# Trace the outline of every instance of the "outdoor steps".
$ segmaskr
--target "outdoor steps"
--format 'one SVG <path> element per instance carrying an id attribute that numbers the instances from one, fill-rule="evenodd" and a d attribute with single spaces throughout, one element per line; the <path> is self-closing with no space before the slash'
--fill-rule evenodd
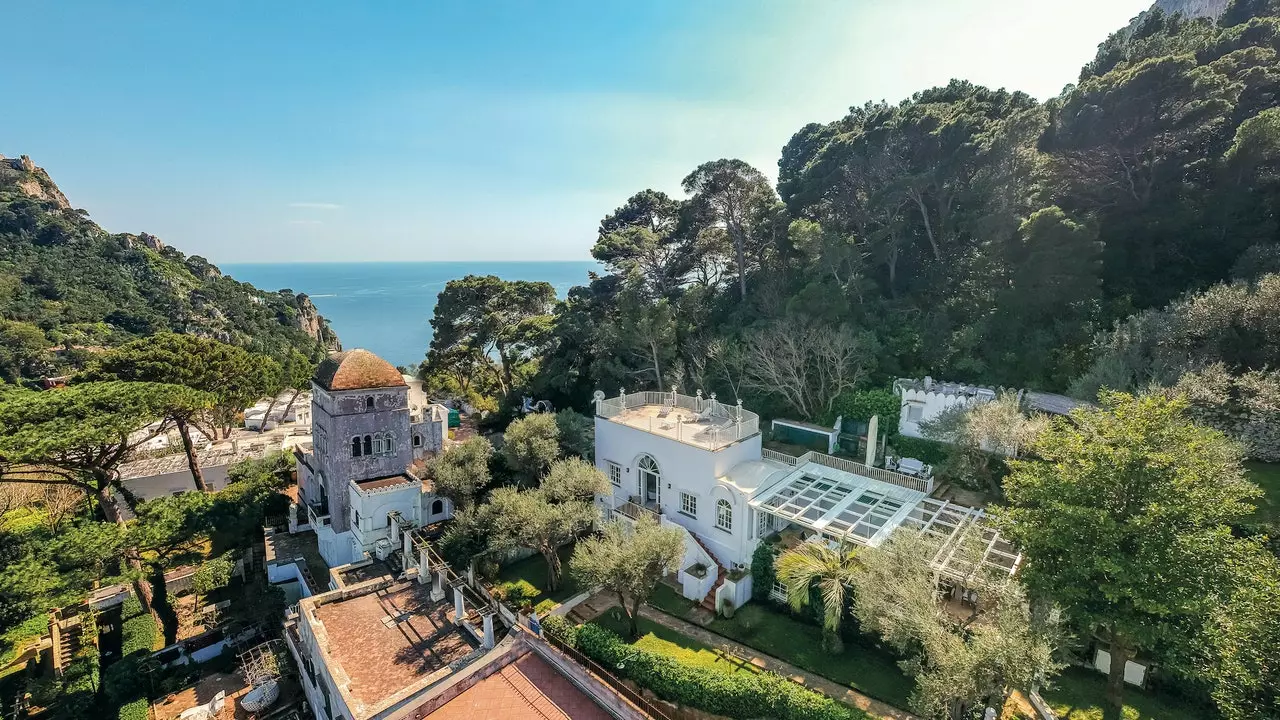
<path id="1" fill-rule="evenodd" d="M 717 590 L 723 583 L 727 574 L 725 569 L 717 564 L 717 578 L 711 589 L 702 601 L 700 605 L 714 614 L 716 612 L 715 601 L 715 595 Z"/>
<path id="2" fill-rule="evenodd" d="M 716 613 L 715 600 L 715 594 L 718 589 L 723 583 L 727 574 L 727 570 L 721 565 L 718 559 L 715 555 L 696 533 L 689 531 L 687 532 L 701 548 L 705 553 L 716 564 L 717 575 L 716 579 L 711 589 L 701 602 L 701 606 L 709 610 L 713 613 Z"/>

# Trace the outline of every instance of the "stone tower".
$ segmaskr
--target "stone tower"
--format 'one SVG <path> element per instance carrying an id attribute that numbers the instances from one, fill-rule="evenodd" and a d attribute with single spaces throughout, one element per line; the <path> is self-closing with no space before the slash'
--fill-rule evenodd
<path id="1" fill-rule="evenodd" d="M 333 530 L 339 533 L 350 530 L 349 484 L 402 475 L 413 459 L 408 388 L 400 372 L 388 362 L 367 350 L 356 349 L 331 355 L 319 365 L 313 379 L 312 413 L 314 454 L 318 487 L 322 488 L 329 508 Z"/>

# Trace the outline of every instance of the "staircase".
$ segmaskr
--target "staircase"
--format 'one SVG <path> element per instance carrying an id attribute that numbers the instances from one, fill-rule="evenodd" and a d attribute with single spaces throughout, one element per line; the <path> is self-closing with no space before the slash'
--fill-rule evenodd
<path id="1" fill-rule="evenodd" d="M 689 534 L 705 553 L 715 563 L 717 576 L 714 583 L 709 591 L 702 601 L 701 606 L 715 614 L 717 611 L 715 604 L 715 595 L 717 591 L 723 583 L 728 572 L 720 563 L 713 552 L 707 546 L 697 534 L 690 531 Z"/>

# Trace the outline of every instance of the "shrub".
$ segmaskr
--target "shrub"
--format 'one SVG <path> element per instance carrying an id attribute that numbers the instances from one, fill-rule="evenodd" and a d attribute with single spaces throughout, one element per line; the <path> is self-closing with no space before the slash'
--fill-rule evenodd
<path id="1" fill-rule="evenodd" d="M 672 658 L 645 651 L 623 642 L 617 635 L 602 627 L 590 624 L 577 628 L 577 646 L 580 651 L 669 701 L 715 714 L 731 717 L 769 717 L 781 720 L 862 720 L 866 715 L 772 673 L 731 673 L 684 663 Z"/>
<path id="2" fill-rule="evenodd" d="M 899 435 L 892 438 L 889 443 L 895 454 L 901 457 L 909 457 L 918 459 L 925 463 L 933 465 L 940 465 L 946 462 L 950 454 L 950 446 L 945 443 L 927 439 Z"/>
<path id="3" fill-rule="evenodd" d="M 766 601 L 776 578 L 774 564 L 777 552 L 777 546 L 774 540 L 778 537 L 774 534 L 757 545 L 753 553 L 750 570 L 753 578 L 752 597 L 758 601 Z"/>
<path id="4" fill-rule="evenodd" d="M 61 686 L 49 717 L 53 720 L 74 720 L 95 716 L 96 694 L 99 683 L 99 656 L 96 648 L 90 647 L 78 655 L 66 668 L 61 679 Z"/>
<path id="5" fill-rule="evenodd" d="M 526 580 L 520 579 L 499 584 L 493 591 L 494 597 L 500 600 L 504 600 L 510 604 L 518 606 L 525 602 L 530 601 L 542 593 L 539 589 Z"/>
<path id="6" fill-rule="evenodd" d="M 541 622 L 543 634 L 571 647 L 576 647 L 577 634 L 578 628 L 564 616 L 554 615 L 545 618 Z"/>
<path id="7" fill-rule="evenodd" d="M 122 705 L 117 714 L 118 720 L 148 720 L 149 716 L 149 702 L 145 699 L 138 699 Z"/>
<path id="8" fill-rule="evenodd" d="M 833 423 L 836 417 L 842 416 L 845 421 L 858 422 L 868 422 L 872 416 L 879 416 L 879 427 L 881 432 L 897 432 L 901 407 L 901 400 L 890 388 L 845 392 L 838 396 L 833 403 L 832 410 L 825 419 L 827 424 Z"/>

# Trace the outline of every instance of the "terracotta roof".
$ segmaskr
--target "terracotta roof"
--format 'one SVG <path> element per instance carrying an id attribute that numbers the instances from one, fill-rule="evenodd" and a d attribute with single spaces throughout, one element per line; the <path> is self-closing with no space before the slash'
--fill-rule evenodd
<path id="1" fill-rule="evenodd" d="M 381 489 L 406 484 L 417 482 L 417 478 L 404 473 L 400 473 L 395 475 L 356 481 L 356 485 L 360 490 L 365 491 Z"/>
<path id="2" fill-rule="evenodd" d="M 373 353 L 363 349 L 355 349 L 333 354 L 320 363 L 313 378 L 315 382 L 328 390 L 338 391 L 398 387 L 406 386 L 405 380 L 399 371 L 388 362 Z"/>
<path id="3" fill-rule="evenodd" d="M 478 720 L 482 718 L 502 718 L 506 720 L 607 720 L 611 717 L 586 694 L 534 653 L 528 653 L 473 685 L 427 716 L 433 720 Z"/>

